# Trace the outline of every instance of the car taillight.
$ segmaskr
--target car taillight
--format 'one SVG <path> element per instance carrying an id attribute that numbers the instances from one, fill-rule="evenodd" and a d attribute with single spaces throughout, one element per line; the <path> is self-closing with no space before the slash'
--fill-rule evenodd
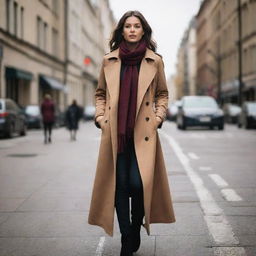
<path id="1" fill-rule="evenodd" d="M 0 118 L 3 118 L 8 116 L 8 113 L 6 112 L 2 112 L 4 113 L 0 113 Z"/>

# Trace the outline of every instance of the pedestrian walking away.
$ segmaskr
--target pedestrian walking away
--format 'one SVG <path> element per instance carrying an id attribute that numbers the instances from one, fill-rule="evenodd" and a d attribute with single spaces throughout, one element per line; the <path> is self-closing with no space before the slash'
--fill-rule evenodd
<path id="1" fill-rule="evenodd" d="M 82 115 L 82 111 L 81 107 L 77 105 L 77 101 L 75 100 L 73 100 L 71 105 L 68 108 L 66 112 L 66 120 L 67 128 L 69 129 L 70 133 L 70 139 L 72 140 L 76 140 L 76 134 L 79 127 L 79 120 L 81 119 Z"/>
<path id="2" fill-rule="evenodd" d="M 41 105 L 41 113 L 43 118 L 44 130 L 44 142 L 45 144 L 53 142 L 52 141 L 52 129 L 55 119 L 55 106 L 49 94 L 46 94 L 44 100 Z"/>
<path id="3" fill-rule="evenodd" d="M 131 255 L 139 249 L 141 240 L 140 236 L 141 226 L 143 225 L 149 236 L 150 232 L 150 223 L 175 223 L 175 217 L 162 150 L 157 129 L 161 127 L 166 115 L 168 104 L 168 93 L 164 71 L 164 65 L 161 56 L 156 53 L 156 44 L 151 38 L 152 30 L 143 15 L 137 11 L 128 11 L 122 16 L 115 29 L 109 44 L 111 52 L 104 56 L 98 83 L 95 94 L 96 109 L 95 120 L 95 125 L 101 129 L 101 139 L 96 173 L 92 195 L 88 220 L 89 224 L 101 226 L 108 235 L 113 236 L 114 212 L 116 210 L 121 236 L 121 256 Z M 129 203 L 131 197 L 131 208 Z"/>

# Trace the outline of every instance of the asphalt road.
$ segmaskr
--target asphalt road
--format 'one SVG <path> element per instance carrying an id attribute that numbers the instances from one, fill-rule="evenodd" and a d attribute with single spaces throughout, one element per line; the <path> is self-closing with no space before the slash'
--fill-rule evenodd
<path id="1" fill-rule="evenodd" d="M 53 144 L 44 145 L 42 131 L 29 131 L 27 137 L 19 137 L 12 139 L 0 139 L 0 256 L 114 256 L 119 255 L 120 247 L 120 237 L 117 222 L 115 222 L 115 234 L 113 238 L 106 235 L 101 228 L 88 225 L 87 219 L 100 139 L 100 130 L 94 127 L 92 122 L 81 123 L 77 141 L 70 141 L 68 132 L 63 128 L 55 129 L 53 133 Z M 134 255 L 151 256 L 256 256 L 256 130 L 242 130 L 230 125 L 225 127 L 225 131 L 192 129 L 185 131 L 177 130 L 174 123 L 166 122 L 159 131 L 165 158 L 177 222 L 173 224 L 157 224 L 151 225 L 151 235 L 147 237 L 146 232 L 142 229 L 142 244 L 140 250 Z"/>

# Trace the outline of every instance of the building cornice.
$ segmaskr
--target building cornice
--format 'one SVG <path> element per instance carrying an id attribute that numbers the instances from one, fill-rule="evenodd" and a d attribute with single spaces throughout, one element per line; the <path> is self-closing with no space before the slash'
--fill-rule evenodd
<path id="1" fill-rule="evenodd" d="M 24 47 L 28 48 L 33 51 L 40 55 L 40 57 L 45 57 L 49 59 L 57 64 L 65 66 L 64 65 L 65 61 L 63 59 L 63 61 L 58 58 L 57 57 L 47 53 L 48 52 L 43 51 L 38 47 L 32 44 L 14 36 L 7 32 L 1 28 L 0 29 L 0 34 L 4 35 L 8 40 L 4 40 L 6 39 L 2 37 L 0 38 L 0 42 L 4 45 L 6 45 L 11 48 L 14 49 L 19 52 L 31 59 L 33 59 L 44 64 L 47 64 L 43 61 L 39 59 L 41 58 L 37 58 L 31 55 L 25 50 L 21 49 L 21 46 Z M 11 44 L 11 43 L 7 41 L 9 40 L 13 41 L 14 44 Z M 15 45 L 18 45 L 18 47 L 16 46 Z"/>

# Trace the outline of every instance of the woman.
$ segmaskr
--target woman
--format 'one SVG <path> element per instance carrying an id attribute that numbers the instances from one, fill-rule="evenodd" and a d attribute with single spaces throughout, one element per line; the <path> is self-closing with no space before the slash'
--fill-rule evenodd
<path id="1" fill-rule="evenodd" d="M 44 142 L 46 145 L 49 141 L 50 144 L 52 141 L 51 137 L 52 131 L 52 127 L 54 123 L 55 119 L 55 106 L 52 100 L 51 101 L 51 96 L 48 94 L 46 94 L 44 100 L 41 105 L 41 113 L 43 118 L 44 130 Z"/>
<path id="2" fill-rule="evenodd" d="M 71 105 L 68 108 L 66 112 L 66 117 L 67 127 L 70 131 L 70 139 L 72 140 L 76 140 L 76 133 L 78 129 L 78 127 L 79 121 L 82 116 L 82 112 L 81 108 L 77 105 L 77 101 L 75 100 L 73 100 Z"/>
<path id="3" fill-rule="evenodd" d="M 142 223 L 149 236 L 150 232 L 149 223 L 171 223 L 175 220 L 164 161 L 157 130 L 161 127 L 166 115 L 168 100 L 168 94 L 162 60 L 160 56 L 155 53 L 156 45 L 151 39 L 152 30 L 142 14 L 137 11 L 129 11 L 123 15 L 114 31 L 110 44 L 111 52 L 104 57 L 98 85 L 95 95 L 96 105 L 95 123 L 97 127 L 102 129 L 102 134 L 95 180 L 89 216 L 89 224 L 102 226 L 109 235 L 113 236 L 114 209 L 116 209 L 121 235 L 122 246 L 120 255 L 131 255 L 140 247 L 140 228 Z M 130 217 L 129 197 L 131 197 L 131 222 Z"/>

